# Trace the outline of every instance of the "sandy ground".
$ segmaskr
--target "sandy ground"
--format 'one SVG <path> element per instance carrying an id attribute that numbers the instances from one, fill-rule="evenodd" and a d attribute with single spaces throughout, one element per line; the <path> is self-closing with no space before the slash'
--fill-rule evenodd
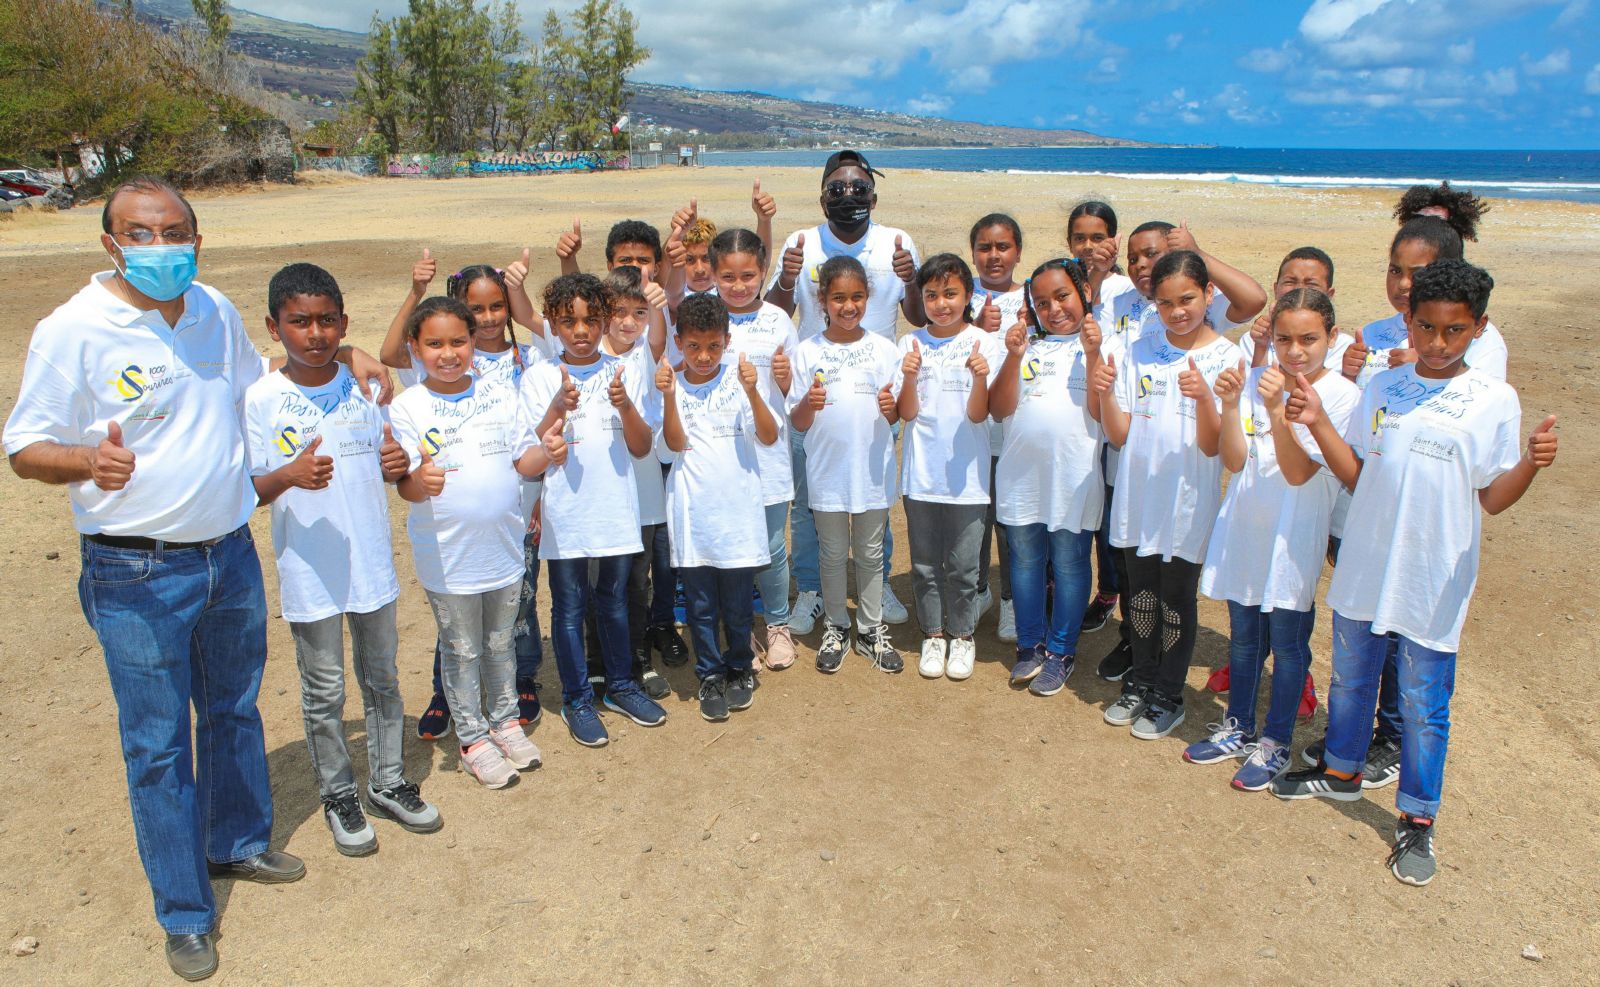
<path id="1" fill-rule="evenodd" d="M 1144 744 L 1100 721 L 1115 688 L 1092 675 L 1115 631 L 1085 636 L 1083 664 L 1063 694 L 1045 701 L 1009 689 L 991 614 L 980 627 L 980 668 L 966 683 L 883 676 L 853 657 L 835 678 L 816 674 L 807 651 L 792 671 L 764 674 L 754 709 L 718 726 L 697 717 L 688 669 L 672 670 L 671 720 L 659 730 L 612 724 L 614 743 L 600 752 L 578 748 L 552 714 L 534 732 L 546 765 L 506 792 L 483 791 L 461 772 L 452 747 L 407 743 L 407 768 L 447 817 L 441 834 L 417 837 L 380 822 L 381 853 L 358 861 L 336 855 L 320 815 L 303 739 L 289 630 L 274 616 L 262 702 L 277 811 L 274 843 L 307 859 L 308 878 L 279 888 L 222 883 L 221 983 L 668 982 L 1595 983 L 1600 896 L 1600 723 L 1589 683 L 1596 646 L 1596 524 L 1589 506 L 1596 483 L 1596 330 L 1588 284 L 1600 263 L 1600 207 L 1503 200 L 1470 254 L 1499 280 L 1491 315 L 1506 334 L 1526 419 L 1560 415 L 1561 460 L 1508 515 L 1485 520 L 1482 575 L 1463 640 L 1437 882 L 1422 891 L 1398 885 L 1382 866 L 1393 821 L 1392 787 L 1352 805 L 1294 804 L 1230 791 L 1227 766 L 1187 766 L 1178 755 L 1222 711 L 1218 697 L 1198 690 L 1226 650 L 1226 611 L 1206 601 L 1186 724 L 1168 740 Z M 0 933 L 40 939 L 37 955 L 0 959 L 5 978 L 36 983 L 165 981 L 168 977 L 130 827 L 113 708 L 99 650 L 75 603 L 76 543 L 64 492 L 0 473 L 0 589 L 14 616 L 0 625 Z M 607 225 L 626 216 L 661 222 L 692 196 L 719 223 L 748 223 L 749 169 L 414 182 L 358 180 L 196 198 L 205 239 L 201 276 L 233 297 L 262 348 L 266 280 L 280 264 L 305 259 L 328 265 L 345 289 L 355 342 L 374 350 L 419 248 L 429 245 L 445 271 L 471 261 L 507 262 L 531 244 L 538 283 L 555 273 L 554 238 L 581 214 L 596 269 Z M 910 230 L 924 253 L 964 247 L 969 221 L 995 208 L 1018 216 L 1028 234 L 1025 270 L 1061 249 L 1066 210 L 1089 195 L 1112 200 L 1129 228 L 1148 217 L 1187 218 L 1202 244 L 1268 283 L 1285 250 L 1312 241 L 1337 258 L 1340 321 L 1349 326 L 1389 314 L 1381 288 L 1393 193 L 898 171 L 881 180 L 880 219 Z M 0 411 L 9 412 L 32 325 L 103 267 L 95 209 L 0 223 Z M 402 586 L 402 679 L 413 718 L 425 702 L 433 625 L 402 540 L 404 510 L 393 510 Z M 759 176 L 779 200 L 778 234 L 816 221 L 816 172 L 767 170 Z M 345 713 L 357 764 L 365 764 L 359 700 Z M 905 539 L 898 539 L 894 585 L 910 600 Z M 1316 637 L 1315 677 L 1329 677 L 1326 624 Z M 909 654 L 919 637 L 909 626 L 896 633 Z M 268 545 L 267 513 L 256 514 L 257 540 Z M 1321 711 L 1296 746 L 1322 733 Z"/>

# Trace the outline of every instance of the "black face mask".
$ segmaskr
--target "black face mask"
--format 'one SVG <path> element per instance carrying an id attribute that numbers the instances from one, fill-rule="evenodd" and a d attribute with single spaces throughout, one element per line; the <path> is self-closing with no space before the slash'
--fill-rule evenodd
<path id="1" fill-rule="evenodd" d="M 825 207 L 825 214 L 830 224 L 839 232 L 848 236 L 857 235 L 865 231 L 869 223 L 872 206 L 871 192 L 860 196 L 851 194 L 836 198 L 830 198 Z"/>

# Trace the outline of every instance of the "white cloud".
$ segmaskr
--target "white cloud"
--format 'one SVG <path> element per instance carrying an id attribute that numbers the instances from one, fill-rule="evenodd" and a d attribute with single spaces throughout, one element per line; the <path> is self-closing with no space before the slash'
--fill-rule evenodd
<path id="1" fill-rule="evenodd" d="M 1447 46 L 1447 55 L 1452 62 L 1459 65 L 1468 65 L 1475 59 L 1475 39 L 1469 38 L 1464 43 Z"/>
<path id="2" fill-rule="evenodd" d="M 1485 90 L 1492 95 L 1503 96 L 1514 95 L 1518 89 L 1518 85 L 1515 68 L 1507 67 L 1502 69 L 1485 72 L 1483 78 Z"/>
<path id="3" fill-rule="evenodd" d="M 1425 57 L 1431 45 L 1457 43 L 1467 29 L 1481 29 L 1538 8 L 1556 6 L 1563 0 L 1315 0 L 1300 21 L 1299 36 L 1332 62 L 1356 68 L 1413 62 Z"/>
<path id="4" fill-rule="evenodd" d="M 1118 60 L 1114 57 L 1110 56 L 1106 56 L 1099 61 L 1097 68 L 1098 72 L 1103 76 L 1109 76 L 1114 77 L 1118 74 L 1120 66 Z"/>
<path id="5" fill-rule="evenodd" d="M 1174 33 L 1167 35 L 1165 41 L 1166 48 L 1170 51 L 1176 50 L 1182 43 L 1185 36 L 1181 33 Z"/>
<path id="6" fill-rule="evenodd" d="M 1600 95 L 1600 63 L 1596 63 L 1586 75 L 1584 83 L 1584 90 L 1587 95 Z"/>
<path id="7" fill-rule="evenodd" d="M 1525 54 L 1522 61 L 1524 72 L 1531 76 L 1550 76 L 1564 74 L 1571 70 L 1571 53 L 1568 49 L 1562 48 L 1553 50 L 1543 58 L 1536 61 L 1529 61 Z"/>
<path id="8" fill-rule="evenodd" d="M 938 116 L 950 108 L 952 102 L 950 98 L 925 92 L 918 97 L 907 101 L 907 111 L 915 115 L 924 116 Z"/>
<path id="9" fill-rule="evenodd" d="M 1277 48 L 1256 48 L 1239 58 L 1236 63 L 1240 68 L 1270 74 L 1280 73 L 1294 65 L 1300 60 L 1300 51 L 1290 42 L 1286 41 Z"/>
<path id="10" fill-rule="evenodd" d="M 1559 30 L 1576 25 L 1583 21 L 1588 12 L 1589 0 L 1572 0 L 1561 12 L 1552 24 L 1553 28 Z"/>

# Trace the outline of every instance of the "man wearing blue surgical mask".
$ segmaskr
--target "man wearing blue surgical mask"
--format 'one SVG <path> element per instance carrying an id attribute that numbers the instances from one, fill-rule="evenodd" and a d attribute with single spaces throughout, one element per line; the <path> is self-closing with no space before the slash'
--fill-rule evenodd
<path id="1" fill-rule="evenodd" d="M 194 279 L 201 240 L 194 211 L 176 188 L 160 179 L 140 178 L 120 185 L 105 202 L 102 243 L 114 264 L 38 324 L 31 341 L 18 400 L 4 429 L 4 447 L 18 476 L 67 486 L 81 547 L 80 604 L 103 649 L 118 718 L 135 833 L 174 973 L 192 980 L 216 970 L 214 876 L 279 884 L 304 876 L 302 861 L 271 848 L 272 802 L 257 695 L 266 658 L 266 608 L 260 565 L 247 521 L 258 501 L 247 470 L 240 407 L 247 388 L 268 370 L 227 297 Z M 358 351 L 346 355 L 359 379 L 367 377 L 375 363 Z"/>

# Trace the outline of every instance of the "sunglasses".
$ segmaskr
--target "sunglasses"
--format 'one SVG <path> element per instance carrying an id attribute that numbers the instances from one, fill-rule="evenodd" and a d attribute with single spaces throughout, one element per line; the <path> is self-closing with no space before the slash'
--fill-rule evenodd
<path id="1" fill-rule="evenodd" d="M 873 192 L 873 185 L 863 180 L 855 180 L 851 182 L 837 181 L 828 182 L 823 189 L 830 198 L 842 198 L 848 195 L 863 196 Z"/>

